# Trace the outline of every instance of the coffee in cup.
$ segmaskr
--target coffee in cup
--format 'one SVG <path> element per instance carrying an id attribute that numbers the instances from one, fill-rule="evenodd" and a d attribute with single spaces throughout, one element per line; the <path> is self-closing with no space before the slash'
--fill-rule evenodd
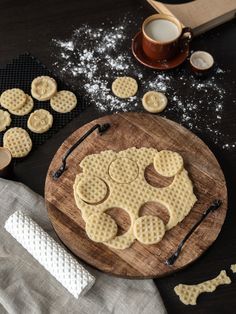
<path id="1" fill-rule="evenodd" d="M 183 27 L 179 20 L 172 16 L 167 15 L 163 14 L 156 14 L 149 17 L 143 22 L 142 29 L 142 46 L 143 50 L 147 57 L 152 60 L 163 61 L 167 61 L 175 56 L 188 44 L 192 37 L 192 33 L 191 29 L 187 27 Z"/>

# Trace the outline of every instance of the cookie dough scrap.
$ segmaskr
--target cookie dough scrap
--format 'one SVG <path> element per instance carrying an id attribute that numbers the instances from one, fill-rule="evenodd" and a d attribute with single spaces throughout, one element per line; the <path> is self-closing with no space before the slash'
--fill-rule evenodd
<path id="1" fill-rule="evenodd" d="M 31 84 L 31 93 L 33 97 L 39 101 L 46 101 L 56 94 L 57 90 L 57 85 L 56 81 L 52 78 L 48 76 L 39 76 L 34 79 Z"/>
<path id="2" fill-rule="evenodd" d="M 115 79 L 115 80 L 112 84 L 112 92 L 118 97 L 123 99 L 127 98 L 132 97 L 137 93 L 138 87 L 137 81 L 133 78 L 132 77 L 122 76 L 124 77 L 119 77 Z"/>
<path id="3" fill-rule="evenodd" d="M 135 239 L 143 243 L 150 244 L 156 243 L 160 241 L 164 235 L 165 231 L 172 228 L 185 218 L 193 206 L 197 199 L 193 191 L 192 183 L 188 176 L 187 171 L 183 168 L 183 164 L 178 162 L 182 158 L 177 158 L 168 153 L 168 156 L 171 161 L 176 160 L 176 164 L 172 165 L 175 174 L 172 182 L 169 186 L 162 188 L 151 186 L 145 179 L 145 171 L 146 167 L 153 163 L 156 157 L 160 152 L 153 148 L 142 148 L 138 149 L 134 147 L 118 152 L 109 150 L 96 154 L 86 156 L 80 163 L 81 172 L 76 177 L 74 185 L 74 196 L 76 204 L 81 212 L 83 218 L 86 223 L 91 215 L 104 213 L 110 208 L 120 208 L 126 211 L 130 218 L 130 228 L 123 234 L 102 242 L 109 247 L 122 250 L 131 246 Z M 167 208 L 170 218 L 166 226 L 159 217 L 139 217 L 139 210 L 147 202 L 158 202 Z M 167 170 L 165 175 L 171 175 L 167 164 Z M 86 182 L 93 177 L 89 184 Z"/>
<path id="4" fill-rule="evenodd" d="M 14 110 L 22 108 L 26 101 L 26 95 L 23 90 L 22 90 L 18 88 L 14 88 L 6 90 L 1 94 L 0 99 L 0 103 L 3 108 L 11 110 Z"/>
<path id="5" fill-rule="evenodd" d="M 44 109 L 38 109 L 31 113 L 27 122 L 27 126 L 30 130 L 31 131 L 35 133 L 42 133 L 46 132 L 52 127 L 53 121 L 53 117 L 50 112 Z"/>
<path id="6" fill-rule="evenodd" d="M 5 131 L 8 126 L 10 126 L 11 122 L 11 118 L 9 113 L 6 111 L 0 109 L 0 132 L 3 131 Z"/>
<path id="7" fill-rule="evenodd" d="M 236 274 L 236 264 L 232 264 L 230 268 L 234 274 L 235 272 Z"/>
<path id="8" fill-rule="evenodd" d="M 50 103 L 50 104 L 53 110 L 60 113 L 66 113 L 71 111 L 76 107 L 77 103 L 77 99 L 74 93 L 73 93 L 69 91 L 63 90 L 58 92 L 51 98 Z"/>
<path id="9" fill-rule="evenodd" d="M 10 108 L 8 109 L 10 113 L 15 114 L 13 115 L 22 116 L 27 115 L 28 113 L 32 111 L 34 104 L 32 97 L 27 94 L 26 95 L 26 101 L 22 108 L 18 109 L 10 109 Z"/>
<path id="10" fill-rule="evenodd" d="M 32 142 L 30 137 L 26 130 L 22 129 L 23 128 L 14 127 L 5 132 L 5 133 L 3 137 L 3 146 L 7 148 L 8 148 L 11 153 L 12 157 L 18 158 L 25 157 L 31 151 L 32 147 Z"/>
<path id="11" fill-rule="evenodd" d="M 142 102 L 144 109 L 151 113 L 158 113 L 162 111 L 166 108 L 167 104 L 167 98 L 163 93 L 154 91 L 147 91 L 149 92 L 145 93 L 142 99 Z"/>
<path id="12" fill-rule="evenodd" d="M 174 289 L 175 292 L 179 297 L 182 303 L 186 305 L 196 305 L 197 303 L 197 299 L 200 294 L 206 292 L 213 292 L 220 285 L 226 284 L 230 284 L 231 280 L 227 275 L 225 270 L 222 270 L 218 276 L 211 280 L 206 281 L 195 285 L 187 285 L 181 284 L 177 285 Z"/>

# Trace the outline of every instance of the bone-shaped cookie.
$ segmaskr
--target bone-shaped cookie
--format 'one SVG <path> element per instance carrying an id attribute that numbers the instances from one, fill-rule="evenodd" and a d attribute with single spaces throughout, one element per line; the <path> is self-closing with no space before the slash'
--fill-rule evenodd
<path id="1" fill-rule="evenodd" d="M 226 284 L 230 284 L 231 280 L 227 275 L 225 270 L 222 270 L 218 276 L 211 280 L 206 281 L 195 285 L 187 285 L 181 284 L 177 285 L 174 289 L 175 293 L 179 296 L 180 300 L 186 305 L 196 305 L 196 302 L 199 295 L 204 292 L 213 292 L 219 285 Z"/>

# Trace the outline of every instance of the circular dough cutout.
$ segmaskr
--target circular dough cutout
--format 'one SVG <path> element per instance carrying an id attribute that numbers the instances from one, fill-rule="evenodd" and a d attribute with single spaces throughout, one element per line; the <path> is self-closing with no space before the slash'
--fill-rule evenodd
<path id="1" fill-rule="evenodd" d="M 39 76 L 34 79 L 31 84 L 31 93 L 34 98 L 40 101 L 45 101 L 50 99 L 57 91 L 57 85 L 56 81 L 52 78 L 48 76 Z"/>
<path id="2" fill-rule="evenodd" d="M 133 181 L 137 178 L 139 171 L 139 169 L 137 163 L 128 158 L 124 157 L 120 157 L 122 158 L 118 158 L 111 163 L 109 167 L 109 174 L 110 176 L 115 182 L 120 183 L 129 183 Z"/>
<path id="3" fill-rule="evenodd" d="M 1 95 L 0 98 L 0 102 L 3 108 L 4 107 L 6 109 L 14 110 L 22 108 L 26 101 L 26 95 L 23 90 L 22 90 L 18 88 L 12 88 L 14 89 L 9 89 L 4 91 Z"/>
<path id="4" fill-rule="evenodd" d="M 119 77 L 114 80 L 112 84 L 112 90 L 115 95 L 120 98 L 128 98 L 133 96 L 137 93 L 138 87 L 137 81 L 133 78 L 132 77 L 122 76 L 124 77 Z"/>
<path id="5" fill-rule="evenodd" d="M 108 193 L 108 189 L 106 183 L 101 179 L 97 177 L 93 176 L 94 177 L 86 177 L 81 179 L 78 184 L 76 188 L 76 191 L 79 197 L 84 201 L 91 204 L 95 204 L 103 201 Z"/>
<path id="6" fill-rule="evenodd" d="M 98 242 L 102 242 L 107 241 L 113 238 L 116 234 L 118 229 L 115 221 L 108 215 L 104 213 L 100 214 L 92 214 L 88 219 L 86 223 L 86 232 L 89 238 L 93 241 Z"/>
<path id="7" fill-rule="evenodd" d="M 8 109 L 10 112 L 11 113 L 18 116 L 23 116 L 27 114 L 33 109 L 34 103 L 32 97 L 27 94 L 26 95 L 26 101 L 22 108 L 13 110 L 14 109 Z"/>
<path id="8" fill-rule="evenodd" d="M 143 97 L 142 102 L 144 109 L 152 113 L 158 113 L 162 111 L 166 108 L 167 104 L 167 98 L 163 93 L 154 91 L 150 91 L 146 93 L 145 93 Z"/>
<path id="9" fill-rule="evenodd" d="M 149 215 L 140 217 L 135 221 L 134 226 L 134 234 L 137 240 L 143 244 L 154 244 L 159 242 L 163 237 L 165 233 L 165 226 L 162 220 L 156 216 L 147 216 Z"/>
<path id="10" fill-rule="evenodd" d="M 76 107 L 77 103 L 77 99 L 74 93 L 71 92 L 66 90 L 63 90 L 58 92 L 51 98 L 50 103 L 50 104 L 53 110 L 60 113 L 66 113 L 71 111 Z"/>
<path id="11" fill-rule="evenodd" d="M 30 115 L 27 122 L 27 126 L 32 132 L 41 134 L 47 131 L 52 127 L 53 121 L 53 117 L 48 111 L 43 109 L 38 109 L 40 110 L 36 110 L 30 114 Z"/>
<path id="12" fill-rule="evenodd" d="M 30 137 L 27 131 L 21 128 L 15 127 L 14 127 L 5 132 L 5 133 L 3 137 L 3 146 L 7 148 L 8 148 L 11 153 L 12 157 L 18 158 L 25 157 L 31 151 L 32 147 L 32 142 Z"/>
<path id="13" fill-rule="evenodd" d="M 183 159 L 180 154 L 177 153 L 172 151 L 166 150 L 162 150 L 155 155 L 154 160 L 154 167 L 157 172 L 161 175 L 167 177 L 171 177 L 175 175 L 180 172 L 183 168 Z"/>

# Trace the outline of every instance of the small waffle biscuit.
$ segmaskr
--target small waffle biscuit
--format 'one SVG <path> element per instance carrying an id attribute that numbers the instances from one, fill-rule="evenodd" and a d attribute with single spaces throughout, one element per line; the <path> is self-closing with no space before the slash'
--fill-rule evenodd
<path id="1" fill-rule="evenodd" d="M 77 103 L 77 99 L 74 93 L 73 93 L 69 91 L 63 90 L 61 91 L 60 91 L 53 96 L 50 101 L 50 104 L 53 110 L 60 113 L 66 113 L 71 111 L 76 107 Z"/>
<path id="2" fill-rule="evenodd" d="M 5 109 L 14 110 L 22 108 L 26 101 L 26 94 L 21 89 L 17 88 L 12 88 L 14 89 L 9 89 L 5 91 L 1 94 L 0 99 L 1 106 L 5 108 Z"/>
<path id="3" fill-rule="evenodd" d="M 39 76 L 34 79 L 31 84 L 31 93 L 34 98 L 40 101 L 44 101 L 48 100 L 53 96 L 54 96 L 57 91 L 57 85 L 56 81 L 52 78 L 48 76 Z"/>
<path id="4" fill-rule="evenodd" d="M 161 175 L 165 176 L 166 177 L 171 177 L 175 175 L 180 172 L 183 168 L 183 159 L 178 153 L 171 151 L 167 150 L 163 150 L 159 152 L 155 155 L 154 162 L 154 167 L 157 172 Z"/>
<path id="5" fill-rule="evenodd" d="M 204 292 L 213 292 L 220 285 L 226 284 L 230 284 L 231 280 L 227 275 L 225 270 L 222 270 L 218 276 L 211 280 L 206 281 L 195 285 L 187 285 L 181 284 L 177 285 L 174 289 L 175 292 L 179 297 L 182 303 L 186 305 L 196 305 L 196 302 L 199 295 Z"/>
<path id="6" fill-rule="evenodd" d="M 31 151 L 32 147 L 32 142 L 30 137 L 28 133 L 24 129 L 15 127 L 10 129 L 4 134 L 3 139 L 3 146 L 7 148 L 8 148 L 11 153 L 12 157 L 18 158 L 26 156 Z"/>
<path id="7" fill-rule="evenodd" d="M 95 204 L 104 200 L 107 194 L 108 190 L 106 185 L 104 181 L 97 177 L 93 176 L 94 177 L 88 177 L 82 178 L 76 186 L 76 191 L 79 197 L 83 200 L 88 203 Z"/>
<path id="8" fill-rule="evenodd" d="M 146 215 L 139 218 L 135 221 L 134 226 L 134 234 L 138 241 L 144 244 L 154 244 L 159 242 L 163 237 L 165 233 L 165 227 L 163 221 L 159 218 L 155 216 L 150 216 Z"/>
<path id="9" fill-rule="evenodd" d="M 133 78 L 124 76 L 125 77 L 118 77 L 112 84 L 112 90 L 115 95 L 120 98 L 128 98 L 133 96 L 137 93 L 138 87 L 137 81 L 134 79 Z"/>
<path id="10" fill-rule="evenodd" d="M 94 214 L 89 217 L 86 223 L 86 232 L 89 238 L 94 241 L 97 242 L 101 242 L 109 240 L 113 238 L 117 233 L 118 228 L 116 222 L 108 215 L 104 213 L 100 214 Z"/>
<path id="11" fill-rule="evenodd" d="M 119 183 L 129 183 L 135 180 L 136 177 L 138 176 L 139 170 L 137 163 L 128 158 L 122 157 L 123 158 L 118 158 L 111 163 L 109 167 L 109 174 L 113 180 Z"/>
<path id="12" fill-rule="evenodd" d="M 167 100 L 166 96 L 162 93 L 154 91 L 150 91 L 146 93 L 145 93 L 142 99 L 142 103 L 144 108 L 149 112 L 154 113 L 158 113 L 162 111 L 166 108 L 167 104 Z"/>
<path id="13" fill-rule="evenodd" d="M 10 112 L 11 113 L 18 116 L 23 116 L 29 113 L 33 109 L 34 103 L 32 97 L 26 94 L 26 101 L 22 108 L 13 110 L 14 109 L 8 109 Z"/>
<path id="14" fill-rule="evenodd" d="M 40 110 L 36 110 L 32 113 L 30 115 L 27 122 L 27 126 L 32 132 L 37 133 L 43 133 L 47 131 L 52 127 L 53 121 L 53 117 L 48 111 L 43 109 L 38 109 Z"/>
<path id="15" fill-rule="evenodd" d="M 11 119 L 10 114 L 6 111 L 0 109 L 0 132 L 3 131 L 5 131 L 7 127 L 11 124 Z"/>

